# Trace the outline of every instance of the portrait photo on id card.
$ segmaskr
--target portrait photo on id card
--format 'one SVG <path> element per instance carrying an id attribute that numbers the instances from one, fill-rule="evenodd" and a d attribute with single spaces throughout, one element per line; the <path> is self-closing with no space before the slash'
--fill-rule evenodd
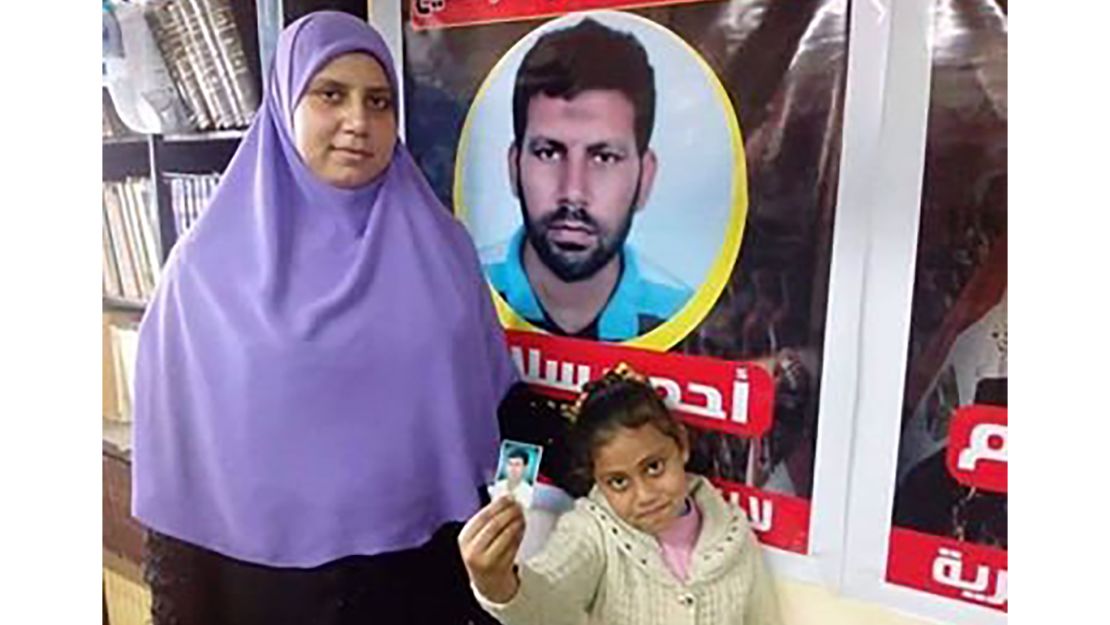
<path id="1" fill-rule="evenodd" d="M 495 500 L 503 495 L 509 495 L 525 508 L 531 506 L 543 448 L 536 445 L 509 440 L 504 440 L 501 445 L 495 482 L 489 488 L 490 498 Z"/>

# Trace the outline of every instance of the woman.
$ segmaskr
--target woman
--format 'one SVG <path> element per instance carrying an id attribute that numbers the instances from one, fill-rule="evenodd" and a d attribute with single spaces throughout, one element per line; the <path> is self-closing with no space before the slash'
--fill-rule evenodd
<path id="1" fill-rule="evenodd" d="M 458 525 L 480 507 L 479 486 L 491 480 L 498 452 L 497 405 L 516 378 L 471 242 L 461 225 L 440 205 L 397 136 L 397 81 L 385 42 L 368 24 L 347 14 L 317 11 L 295 22 L 281 34 L 261 107 L 200 222 L 176 245 L 141 328 L 136 386 L 133 513 L 148 528 L 147 571 L 157 623 L 466 623 L 473 605 L 453 541 Z"/>

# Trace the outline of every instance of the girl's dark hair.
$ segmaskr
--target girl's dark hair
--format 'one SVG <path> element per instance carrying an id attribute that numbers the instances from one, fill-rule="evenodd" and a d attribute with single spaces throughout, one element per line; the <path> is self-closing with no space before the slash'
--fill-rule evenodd
<path id="1" fill-rule="evenodd" d="M 665 435 L 671 438 L 681 447 L 685 445 L 682 427 L 647 379 L 625 366 L 618 366 L 598 379 L 587 383 L 579 400 L 570 411 L 573 422 L 570 432 L 570 438 L 574 477 L 587 484 L 593 481 L 593 454 L 597 448 L 608 442 L 620 428 L 637 428 L 650 423 Z"/>

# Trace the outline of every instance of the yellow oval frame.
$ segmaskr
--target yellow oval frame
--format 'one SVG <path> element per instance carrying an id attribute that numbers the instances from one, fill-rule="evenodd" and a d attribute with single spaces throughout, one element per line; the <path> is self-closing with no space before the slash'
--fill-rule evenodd
<path id="1" fill-rule="evenodd" d="M 746 219 L 748 200 L 746 169 L 746 158 L 739 121 L 728 95 L 716 74 L 698 52 L 683 39 L 665 26 L 635 14 L 606 10 L 573 13 L 544 23 L 529 34 L 548 27 L 556 22 L 576 20 L 591 15 L 608 14 L 639 22 L 659 30 L 672 38 L 695 59 L 705 74 L 726 116 L 734 158 L 731 209 L 721 248 L 704 281 L 678 312 L 653 330 L 619 343 L 623 345 L 665 352 L 682 340 L 705 319 L 726 285 L 739 255 Z M 463 157 L 469 146 L 470 132 L 476 106 L 483 98 L 494 77 L 502 71 L 507 60 L 523 43 L 527 35 L 516 42 L 498 61 L 487 75 L 474 98 L 465 119 L 457 149 L 452 193 L 457 217 L 465 227 L 468 211 L 462 197 L 462 177 Z M 550 334 L 527 321 L 512 309 L 487 280 L 500 321 L 506 329 L 529 331 L 544 334 Z"/>

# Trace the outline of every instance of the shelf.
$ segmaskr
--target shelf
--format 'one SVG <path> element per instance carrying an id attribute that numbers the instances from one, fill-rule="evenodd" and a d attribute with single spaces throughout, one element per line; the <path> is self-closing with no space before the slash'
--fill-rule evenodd
<path id="1" fill-rule="evenodd" d="M 163 135 L 163 141 L 167 143 L 196 143 L 212 141 L 236 141 L 242 139 L 246 132 L 246 129 L 229 129 L 223 130 L 189 133 Z"/>
<path id="2" fill-rule="evenodd" d="M 122 137 L 104 140 L 102 144 L 102 168 L 103 180 L 121 180 L 127 177 L 150 177 L 150 165 L 149 146 L 146 137 L 138 137 Z"/>
<path id="3" fill-rule="evenodd" d="M 138 133 L 134 134 L 114 137 L 102 137 L 102 143 L 105 147 L 110 146 L 130 146 L 147 143 L 151 138 L 160 136 L 163 143 L 177 145 L 186 144 L 200 144 L 212 142 L 239 141 L 246 133 L 246 129 L 237 128 L 221 130 L 175 133 L 163 135 L 151 135 Z"/>
<path id="4" fill-rule="evenodd" d="M 126 135 L 113 136 L 109 137 L 107 136 L 102 137 L 102 144 L 105 146 L 124 145 L 145 144 L 147 139 L 146 135 L 138 134 L 130 134 Z"/>
<path id="5" fill-rule="evenodd" d="M 103 295 L 103 309 L 119 312 L 140 313 L 144 313 L 146 306 L 146 302 L 132 300 L 124 298 L 120 298 L 108 295 Z"/>

